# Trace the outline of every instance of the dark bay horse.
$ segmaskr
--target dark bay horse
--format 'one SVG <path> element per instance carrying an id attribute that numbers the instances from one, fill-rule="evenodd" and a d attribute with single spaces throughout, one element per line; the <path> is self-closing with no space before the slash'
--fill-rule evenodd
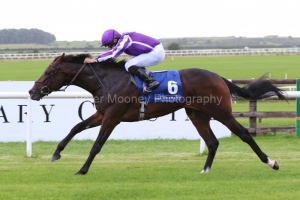
<path id="1" fill-rule="evenodd" d="M 131 80 L 130 74 L 124 68 L 125 61 L 121 61 L 117 62 L 112 60 L 92 64 L 83 68 L 83 62 L 86 57 L 90 57 L 89 54 L 68 55 L 62 54 L 53 61 L 47 68 L 29 92 L 30 96 L 32 100 L 38 100 L 54 91 L 60 91 L 63 86 L 74 85 L 81 87 L 93 95 L 95 102 L 96 112 L 87 119 L 79 123 L 72 128 L 70 132 L 58 145 L 52 157 L 52 162 L 61 158 L 61 152 L 75 135 L 83 130 L 101 125 L 100 131 L 87 159 L 85 163 L 76 174 L 85 174 L 87 173 L 94 158 L 99 152 L 116 126 L 121 122 L 131 122 L 138 121 L 140 102 L 136 101 L 140 95 L 136 86 Z M 219 102 L 214 101 L 208 102 L 189 102 L 183 101 L 179 103 L 155 103 L 147 105 L 146 114 L 146 119 L 156 118 L 166 115 L 182 108 L 184 108 L 188 116 L 200 135 L 204 140 L 208 148 L 208 155 L 202 171 L 204 173 L 208 172 L 211 168 L 219 143 L 211 129 L 209 121 L 213 118 L 223 124 L 243 141 L 248 144 L 257 155 L 262 162 L 267 164 L 272 168 L 278 170 L 279 166 L 277 160 L 271 160 L 260 148 L 249 133 L 248 130 L 238 123 L 232 114 L 231 97 L 235 97 L 253 100 L 257 100 L 276 95 L 281 99 L 285 100 L 283 92 L 263 76 L 245 87 L 239 87 L 216 74 L 206 70 L 194 68 L 179 70 L 182 86 L 182 92 L 185 99 L 192 99 L 196 97 L 214 97 L 222 100 Z M 117 95 L 117 97 L 128 97 L 133 101 L 109 102 L 109 95 Z"/>

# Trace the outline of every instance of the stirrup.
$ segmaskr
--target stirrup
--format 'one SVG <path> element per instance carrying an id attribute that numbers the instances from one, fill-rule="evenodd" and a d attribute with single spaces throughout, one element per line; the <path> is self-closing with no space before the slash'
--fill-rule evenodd
<path id="1" fill-rule="evenodd" d="M 148 84 L 148 85 L 147 89 L 151 90 L 151 91 L 157 88 L 160 84 L 158 81 L 154 80 L 152 83 Z"/>
<path id="2" fill-rule="evenodd" d="M 143 86 L 143 91 L 144 95 L 148 95 L 149 94 L 155 89 L 159 86 L 160 83 L 158 81 L 155 81 L 151 83 L 153 84 L 155 84 L 149 87 L 149 84 L 145 84 L 144 82 Z"/>
<path id="3" fill-rule="evenodd" d="M 144 95 L 148 95 L 152 92 L 151 88 L 150 90 L 145 86 L 144 85 L 143 90 Z"/>

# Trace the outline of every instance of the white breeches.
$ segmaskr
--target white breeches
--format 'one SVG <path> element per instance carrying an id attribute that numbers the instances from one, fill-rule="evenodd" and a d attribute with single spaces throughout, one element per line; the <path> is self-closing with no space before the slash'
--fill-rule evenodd
<path id="1" fill-rule="evenodd" d="M 127 71 L 129 67 L 134 65 L 140 67 L 146 67 L 156 65 L 160 63 L 164 60 L 165 56 L 165 52 L 162 44 L 160 44 L 155 47 L 154 48 L 151 52 L 139 55 L 131 58 L 125 63 L 125 67 Z"/>

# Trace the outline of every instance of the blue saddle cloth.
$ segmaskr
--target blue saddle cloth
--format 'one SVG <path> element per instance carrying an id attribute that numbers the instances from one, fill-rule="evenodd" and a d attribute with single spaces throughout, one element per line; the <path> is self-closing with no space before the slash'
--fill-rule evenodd
<path id="1" fill-rule="evenodd" d="M 144 95 L 143 90 L 143 81 L 139 78 L 136 76 L 134 76 L 140 95 L 140 100 L 146 102 L 147 104 L 152 103 L 176 103 L 183 102 L 182 89 L 182 85 L 180 77 L 179 72 L 175 70 L 167 70 L 169 71 L 150 72 L 149 70 L 150 75 L 152 75 L 154 79 L 158 81 L 160 83 L 159 87 L 154 90 L 149 94 L 148 95 Z"/>

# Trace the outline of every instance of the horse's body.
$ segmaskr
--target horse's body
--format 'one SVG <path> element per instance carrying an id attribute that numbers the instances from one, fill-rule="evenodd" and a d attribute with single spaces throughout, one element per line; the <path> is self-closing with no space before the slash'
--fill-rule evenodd
<path id="1" fill-rule="evenodd" d="M 86 129 L 101 125 L 99 134 L 91 150 L 88 158 L 83 167 L 79 170 L 78 174 L 86 174 L 95 156 L 101 149 L 115 127 L 121 122 L 129 122 L 138 121 L 140 102 L 137 101 L 139 94 L 136 86 L 130 79 L 130 75 L 124 68 L 124 62 L 115 62 L 115 61 L 92 64 L 93 68 L 85 67 L 79 74 L 77 73 L 82 66 L 83 61 L 85 57 L 90 56 L 85 54 L 75 55 L 64 55 L 55 59 L 29 92 L 32 100 L 39 100 L 44 96 L 54 91 L 58 91 L 62 87 L 71 83 L 84 89 L 91 93 L 94 97 L 96 108 L 96 113 L 74 126 L 70 132 L 58 145 L 52 157 L 52 161 L 56 161 L 61 157 L 60 153 L 66 146 L 71 139 L 78 133 Z M 196 69 L 184 69 L 179 71 L 182 84 L 183 96 L 187 101 L 179 103 L 161 103 L 147 104 L 145 119 L 157 118 L 183 108 L 201 136 L 207 144 L 209 153 L 202 172 L 209 172 L 218 146 L 218 141 L 212 131 L 209 122 L 212 117 L 223 124 L 250 146 L 262 161 L 270 166 L 274 169 L 279 169 L 278 163 L 269 159 L 266 154 L 262 152 L 247 130 L 236 121 L 232 114 L 231 100 L 231 96 L 234 96 L 249 99 L 260 99 L 275 95 L 284 100 L 284 97 L 279 89 L 263 78 L 259 79 L 246 87 L 240 88 L 216 74 L 206 70 Z M 109 97 L 114 96 L 121 97 L 130 97 L 133 101 L 110 102 Z M 200 97 L 211 97 L 210 101 L 202 102 L 196 100 Z M 94 69 L 97 75 L 93 74 Z"/>

